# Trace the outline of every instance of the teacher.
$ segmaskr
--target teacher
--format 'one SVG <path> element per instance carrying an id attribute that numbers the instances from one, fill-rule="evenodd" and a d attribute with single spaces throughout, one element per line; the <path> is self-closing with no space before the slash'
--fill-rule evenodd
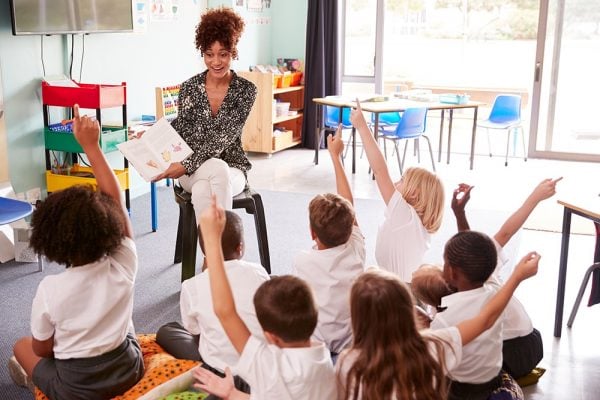
<path id="1" fill-rule="evenodd" d="M 257 95 L 257 88 L 253 83 L 239 76 L 230 68 L 232 60 L 238 58 L 237 45 L 245 24 L 241 17 L 230 8 L 223 7 L 208 10 L 203 14 L 195 32 L 195 45 L 204 60 L 206 70 L 181 84 L 178 100 L 178 114 L 171 124 L 195 153 L 181 162 L 172 163 L 166 171 L 154 178 L 155 181 L 166 178 L 179 178 L 180 185 L 191 194 L 197 221 L 202 210 L 210 205 L 211 195 L 215 194 L 219 205 L 226 209 L 232 209 L 232 197 L 244 191 L 247 180 L 247 171 L 252 167 L 242 147 L 241 138 L 242 130 Z"/>

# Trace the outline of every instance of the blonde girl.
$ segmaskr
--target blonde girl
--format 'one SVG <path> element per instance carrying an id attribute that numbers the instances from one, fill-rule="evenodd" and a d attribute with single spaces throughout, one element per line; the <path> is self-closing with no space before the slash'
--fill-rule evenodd
<path id="1" fill-rule="evenodd" d="M 445 399 L 447 395 L 446 372 L 461 362 L 462 348 L 495 323 L 520 282 L 536 273 L 540 256 L 533 252 L 523 258 L 507 282 L 483 308 L 478 316 L 460 323 L 456 326 L 439 330 L 419 332 L 415 321 L 413 301 L 407 286 L 395 276 L 382 270 L 371 270 L 362 274 L 355 282 L 351 290 L 351 318 L 353 341 L 351 348 L 342 352 L 336 366 L 338 390 L 338 399 L 397 399 L 434 400 Z"/>
<path id="2" fill-rule="evenodd" d="M 414 271 L 423 263 L 423 257 L 430 245 L 431 234 L 437 232 L 441 225 L 444 207 L 444 187 L 438 176 L 422 168 L 410 168 L 406 170 L 400 181 L 393 183 L 385 159 L 364 117 L 360 104 L 357 99 L 357 108 L 352 110 L 350 120 L 359 133 L 370 165 L 373 172 L 381 195 L 386 205 L 385 219 L 378 232 L 375 253 L 377 262 L 380 267 L 397 275 L 403 282 L 410 282 Z"/>

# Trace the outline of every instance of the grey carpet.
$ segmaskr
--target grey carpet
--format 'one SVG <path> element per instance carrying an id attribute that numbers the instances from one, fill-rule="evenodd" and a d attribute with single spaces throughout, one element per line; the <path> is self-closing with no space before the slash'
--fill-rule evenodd
<path id="1" fill-rule="evenodd" d="M 172 263 L 178 217 L 178 208 L 173 198 L 172 189 L 168 187 L 158 187 L 159 223 L 157 232 L 152 232 L 150 222 L 150 195 L 141 196 L 132 201 L 132 221 L 135 231 L 140 266 L 136 284 L 134 312 L 134 325 L 139 333 L 153 332 L 164 323 L 179 319 L 180 266 Z M 2 317 L 0 328 L 0 399 L 30 399 L 34 397 L 26 390 L 15 386 L 8 375 L 6 364 L 12 353 L 12 346 L 19 337 L 29 335 L 29 321 L 31 302 L 40 281 L 46 275 L 59 273 L 64 268 L 49 263 L 41 274 L 37 272 L 37 264 L 18 263 L 13 261 L 0 265 L 0 309 Z M 290 271 L 294 255 L 312 245 L 308 227 L 308 204 L 313 195 L 282 192 L 260 191 L 265 207 L 272 270 L 273 274 L 284 274 Z M 383 201 L 356 199 L 355 204 L 358 221 L 366 239 L 368 264 L 375 264 L 373 255 L 377 228 L 383 217 Z M 427 262 L 440 262 L 444 243 L 455 231 L 453 217 L 448 213 L 444 223 L 433 239 L 431 248 L 426 257 Z M 470 215 L 473 228 L 493 234 L 506 216 L 496 212 L 488 212 L 472 210 Z M 245 228 L 246 260 L 259 262 L 253 219 L 242 210 L 237 210 L 243 219 Z"/>

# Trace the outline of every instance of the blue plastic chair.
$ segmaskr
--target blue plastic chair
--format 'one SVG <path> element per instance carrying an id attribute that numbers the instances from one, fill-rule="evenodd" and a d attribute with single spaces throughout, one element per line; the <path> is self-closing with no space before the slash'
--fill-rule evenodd
<path id="1" fill-rule="evenodd" d="M 517 95 L 501 94 L 496 97 L 489 116 L 486 120 L 478 121 L 477 126 L 486 128 L 488 139 L 489 156 L 492 156 L 490 136 L 489 129 L 507 130 L 507 139 L 505 159 L 505 166 L 508 166 L 508 156 L 510 141 L 510 136 L 513 132 L 515 136 L 519 130 L 522 138 L 524 160 L 527 161 L 527 155 L 525 145 L 524 131 L 521 122 L 521 96 Z M 515 148 L 516 146 L 516 135 L 515 137 Z"/>
<path id="2" fill-rule="evenodd" d="M 325 106 L 324 130 L 329 133 L 335 133 L 339 124 L 342 123 L 342 130 L 348 129 L 352 129 L 352 124 L 350 120 L 351 108 L 342 108 L 341 123 L 340 120 L 340 108 L 333 106 Z M 343 156 L 345 158 L 351 143 L 352 136 L 350 136 L 347 141 L 345 146 L 345 150 Z"/>
<path id="3" fill-rule="evenodd" d="M 25 201 L 17 200 L 9 198 L 4 197 L 0 197 L 0 225 L 8 224 L 26 217 L 32 213 L 33 209 L 32 205 Z"/>
<path id="4" fill-rule="evenodd" d="M 385 131 L 378 136 L 386 140 L 390 140 L 394 142 L 395 150 L 400 172 L 402 174 L 408 143 L 408 139 L 414 139 L 415 146 L 419 162 L 420 162 L 419 140 L 422 136 L 426 140 L 428 145 L 433 171 L 435 171 L 435 164 L 431 145 L 428 137 L 424 133 L 426 130 L 426 124 L 427 108 L 422 107 L 418 108 L 409 108 L 404 111 L 398 123 L 393 131 Z M 406 140 L 403 155 L 401 158 L 397 143 L 401 140 Z"/>

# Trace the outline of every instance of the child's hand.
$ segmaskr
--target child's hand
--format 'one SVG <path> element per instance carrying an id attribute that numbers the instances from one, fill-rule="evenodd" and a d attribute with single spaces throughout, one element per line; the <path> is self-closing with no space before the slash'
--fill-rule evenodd
<path id="1" fill-rule="evenodd" d="M 538 185 L 533 191 L 530 196 L 534 200 L 537 202 L 547 199 L 553 196 L 556 192 L 556 184 L 563 178 L 561 177 L 553 180 L 551 179 L 545 179 L 541 182 Z"/>
<path id="2" fill-rule="evenodd" d="M 344 148 L 344 144 L 342 138 L 342 126 L 343 125 L 339 124 L 335 135 L 329 135 L 327 138 L 327 145 L 330 155 L 334 158 L 339 158 L 343 152 Z"/>
<path id="3" fill-rule="evenodd" d="M 535 275 L 538 270 L 538 264 L 541 257 L 538 253 L 534 251 L 529 253 L 521 259 L 521 260 L 517 265 L 513 273 L 518 279 L 520 281 L 524 280 Z"/>
<path id="4" fill-rule="evenodd" d="M 351 111 L 350 116 L 350 120 L 352 124 L 355 128 L 360 130 L 361 129 L 368 128 L 367 123 L 363 114 L 359 99 L 357 97 L 356 102 L 356 108 L 352 108 Z"/>
<path id="5" fill-rule="evenodd" d="M 212 239 L 220 243 L 220 239 L 225 225 L 225 212 L 223 208 L 217 205 L 216 200 L 216 196 L 213 193 L 210 206 L 203 210 L 200 216 L 199 224 L 200 224 L 202 234 L 206 240 Z"/>
<path id="6" fill-rule="evenodd" d="M 200 366 L 193 369 L 192 373 L 195 380 L 194 387 L 207 392 L 221 398 L 226 399 L 231 395 L 234 390 L 234 380 L 229 367 L 226 367 L 225 372 L 225 377 L 221 378 L 212 372 Z"/>
<path id="7" fill-rule="evenodd" d="M 465 207 L 468 202 L 470 198 L 470 191 L 475 187 L 464 183 L 460 183 L 456 189 L 454 190 L 452 199 L 451 203 L 451 207 L 454 213 L 460 212 L 464 212 Z"/>
<path id="8" fill-rule="evenodd" d="M 90 146 L 98 146 L 99 141 L 100 129 L 98 121 L 92 119 L 87 116 L 80 116 L 79 105 L 75 104 L 73 108 L 74 109 L 73 128 L 74 135 L 80 145 L 85 149 Z"/>

